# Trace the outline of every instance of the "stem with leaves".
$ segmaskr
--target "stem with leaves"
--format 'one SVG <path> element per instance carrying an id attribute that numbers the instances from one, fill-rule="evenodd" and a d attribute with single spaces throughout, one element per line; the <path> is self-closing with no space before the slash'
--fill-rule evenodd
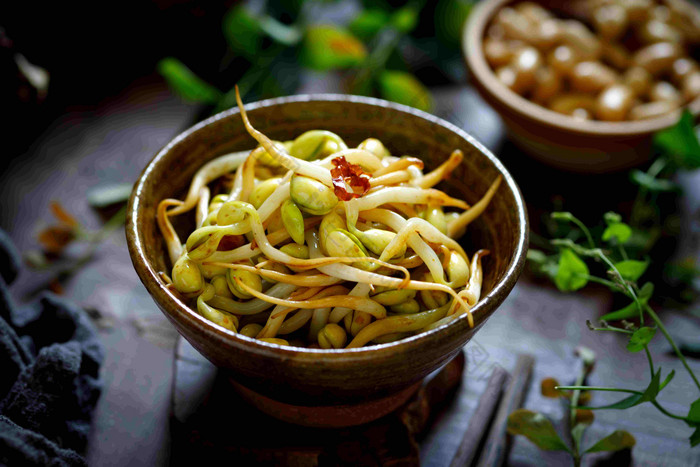
<path id="1" fill-rule="evenodd" d="M 587 246 L 581 245 L 569 238 L 552 239 L 551 244 L 559 251 L 555 256 L 531 255 L 531 259 L 540 260 L 540 270 L 548 273 L 559 289 L 565 292 L 571 292 L 581 289 L 590 281 L 608 285 L 611 289 L 622 293 L 633 301 L 627 307 L 607 314 L 601 318 L 602 326 L 596 327 L 588 323 L 591 330 L 623 333 L 629 336 L 627 348 L 630 352 L 644 351 L 649 365 L 650 382 L 643 391 L 615 388 L 583 387 L 581 378 L 572 386 L 561 386 L 557 389 L 574 391 L 571 402 L 573 415 L 577 408 L 594 409 L 626 409 L 648 401 L 663 414 L 671 418 L 684 421 L 695 430 L 690 439 L 692 447 L 700 443 L 700 397 L 693 403 L 686 417 L 669 413 L 656 399 L 658 394 L 671 380 L 676 373 L 672 372 L 661 382 L 661 368 L 656 369 L 648 345 L 658 328 L 672 348 L 700 393 L 700 382 L 661 320 L 648 303 L 654 289 L 653 284 L 647 283 L 640 287 L 638 281 L 649 265 L 648 261 L 632 260 L 621 253 L 625 250 L 620 247 L 620 259 L 614 257 L 614 250 L 597 245 L 588 227 L 570 212 L 552 213 L 552 219 L 568 222 L 578 228 L 586 239 Z M 583 389 L 622 392 L 632 395 L 611 405 L 600 407 L 578 407 L 578 393 Z M 607 226 L 602 235 L 602 242 L 623 246 L 629 239 L 633 230 L 622 222 L 621 216 L 610 212 L 604 216 Z M 593 275 L 583 258 L 587 258 L 605 267 L 607 279 Z M 622 321 L 625 325 L 624 329 L 609 325 L 607 321 Z M 574 435 L 574 449 L 572 454 L 576 463 L 579 458 L 576 440 Z M 655 327 L 644 326 L 647 317 L 653 321 Z M 638 326 L 624 320 L 635 318 L 639 320 Z"/>
<path id="2" fill-rule="evenodd" d="M 632 209 L 630 225 L 623 222 L 619 214 L 608 212 L 604 216 L 606 226 L 601 237 L 601 247 L 597 244 L 589 228 L 571 213 L 553 213 L 551 218 L 569 223 L 574 227 L 568 232 L 547 242 L 538 236 L 540 245 L 552 247 L 557 253 L 549 256 L 538 250 L 530 250 L 527 257 L 536 270 L 552 279 L 556 286 L 563 292 L 573 292 L 584 287 L 590 282 L 599 283 L 630 298 L 632 302 L 626 307 L 606 314 L 600 318 L 599 327 L 587 322 L 589 330 L 620 333 L 630 337 L 626 349 L 632 353 L 644 350 L 649 366 L 650 382 L 644 390 L 598 387 L 589 387 L 579 384 L 572 386 L 557 386 L 558 390 L 581 390 L 619 392 L 629 396 L 612 404 L 601 407 L 586 407 L 590 409 L 627 409 L 648 401 L 666 417 L 684 422 L 694 430 L 689 439 L 691 447 L 700 444 L 700 397 L 691 403 L 687 415 L 672 414 L 657 401 L 657 396 L 676 375 L 672 370 L 661 382 L 661 368 L 656 368 L 648 344 L 659 329 L 699 391 L 700 382 L 676 343 L 649 302 L 654 292 L 654 285 L 649 282 L 639 285 L 639 280 L 649 267 L 649 259 L 632 259 L 628 251 L 635 251 L 637 256 L 650 251 L 663 229 L 661 214 L 656 201 L 661 194 L 678 192 L 681 188 L 668 178 L 678 170 L 694 170 L 700 168 L 700 140 L 694 126 L 694 117 L 686 110 L 676 125 L 654 135 L 654 143 L 660 154 L 645 173 L 634 169 L 629 176 L 639 187 Z M 604 266 L 605 277 L 591 273 L 584 258 Z M 586 246 L 579 244 L 574 240 L 583 236 L 586 240 Z M 654 327 L 644 326 L 647 317 L 653 322 Z M 620 322 L 623 326 L 612 326 L 610 322 Z M 626 320 L 638 319 L 638 325 Z M 636 238 L 632 243 L 633 233 Z"/>
<path id="3" fill-rule="evenodd" d="M 574 391 L 571 393 L 555 390 L 561 387 L 555 379 L 549 378 L 542 381 L 541 386 L 542 395 L 549 398 L 564 399 L 569 399 L 567 424 L 570 437 L 570 446 L 559 436 L 552 423 L 543 414 L 524 409 L 519 409 L 509 415 L 507 425 L 509 434 L 524 436 L 542 450 L 555 451 L 566 451 L 571 455 L 574 466 L 580 466 L 582 459 L 587 453 L 609 451 L 616 451 L 633 447 L 636 442 L 633 436 L 624 430 L 617 430 L 603 438 L 587 449 L 582 448 L 583 438 L 587 429 L 594 421 L 593 413 L 588 410 L 577 407 L 583 395 L 582 391 L 590 389 L 582 384 L 593 370 L 595 363 L 595 355 L 593 351 L 583 347 L 578 347 L 575 351 L 581 362 L 581 368 L 576 378 L 574 386 L 566 386 Z"/>

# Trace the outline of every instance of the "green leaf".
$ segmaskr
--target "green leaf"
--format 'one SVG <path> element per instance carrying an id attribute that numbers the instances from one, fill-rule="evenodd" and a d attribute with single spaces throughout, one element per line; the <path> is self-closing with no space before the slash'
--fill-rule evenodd
<path id="1" fill-rule="evenodd" d="M 412 75 L 406 72 L 398 71 L 385 70 L 378 77 L 379 90 L 383 98 L 402 104 L 410 106 L 426 111 L 430 110 L 432 106 L 432 99 L 429 92 L 425 86 Z"/>
<path id="2" fill-rule="evenodd" d="M 636 444 L 636 440 L 629 432 L 622 430 L 617 430 L 600 440 L 588 449 L 585 451 L 588 453 L 610 451 L 618 451 L 624 449 L 631 448 Z"/>
<path id="3" fill-rule="evenodd" d="M 345 29 L 337 26 L 325 25 L 308 27 L 301 53 L 300 60 L 303 65 L 314 70 L 323 71 L 353 67 L 362 63 L 367 56 L 367 51 L 363 43 Z"/>
<path id="4" fill-rule="evenodd" d="M 202 80 L 197 76 L 185 65 L 177 59 L 172 57 L 168 57 L 159 61 L 157 67 L 158 71 L 166 80 L 171 88 L 184 99 L 211 104 L 216 103 L 222 95 L 220 91 L 211 85 Z"/>
<path id="5" fill-rule="evenodd" d="M 688 421 L 695 424 L 700 424 L 700 399 L 696 399 L 691 405 L 687 417 L 686 417 Z M 696 425 L 696 426 L 700 426 L 700 425 Z"/>
<path id="6" fill-rule="evenodd" d="M 654 143 L 661 151 L 670 156 L 677 166 L 686 169 L 693 169 L 700 168 L 700 143 L 694 129 L 694 119 L 691 113 L 686 109 L 676 125 L 656 133 L 654 136 Z"/>
<path id="7" fill-rule="evenodd" d="M 605 241 L 610 241 L 613 237 L 617 239 L 617 242 L 621 244 L 625 244 L 629 239 L 632 234 L 632 230 L 627 224 L 620 222 L 611 224 L 607 227 L 603 233 L 602 238 Z"/>
<path id="8" fill-rule="evenodd" d="M 670 382 L 674 377 L 675 375 L 675 370 L 672 370 L 662 383 L 661 383 L 659 387 L 659 391 L 663 390 Z"/>
<path id="9" fill-rule="evenodd" d="M 520 435 L 524 436 L 532 442 L 539 448 L 543 450 L 554 451 L 570 451 L 569 447 L 564 443 L 557 433 L 552 424 L 543 414 L 524 409 L 518 409 L 509 415 L 507 422 L 507 432 L 513 435 Z"/>
<path id="10" fill-rule="evenodd" d="M 662 388 L 660 384 L 660 378 L 661 370 L 660 367 L 656 374 L 652 378 L 648 386 L 642 394 L 634 394 L 619 401 L 605 406 L 593 407 L 578 407 L 583 409 L 598 410 L 608 409 L 623 410 L 633 407 L 648 401 L 654 400 Z M 664 381 L 664 386 L 668 382 Z M 671 381 L 668 377 L 667 380 Z"/>
<path id="11" fill-rule="evenodd" d="M 643 327 L 636 330 L 630 337 L 629 341 L 627 345 L 627 350 L 631 352 L 638 352 L 643 350 L 644 346 L 648 344 L 654 336 L 656 332 L 656 328 L 647 327 Z"/>
<path id="12" fill-rule="evenodd" d="M 97 186 L 92 188 L 87 191 L 87 198 L 88 202 L 92 207 L 101 208 L 116 204 L 125 202 L 128 200 L 134 185 L 130 183 L 125 183 L 123 184 L 113 184 Z"/>
<path id="13" fill-rule="evenodd" d="M 591 410 L 602 410 L 607 409 L 622 410 L 630 408 L 635 406 L 641 403 L 642 394 L 634 394 L 629 396 L 614 403 L 604 406 L 592 407 L 584 406 L 579 408 L 587 408 Z"/>
<path id="14" fill-rule="evenodd" d="M 647 282 L 642 285 L 638 294 L 638 298 L 642 304 L 646 304 L 652 296 L 654 291 L 654 286 L 652 282 Z"/>
<path id="15" fill-rule="evenodd" d="M 557 274 L 554 281 L 558 289 L 564 292 L 571 292 L 580 289 L 586 285 L 588 281 L 589 270 L 585 262 L 578 257 L 571 249 L 565 249 L 561 253 L 558 265 Z"/>
<path id="16" fill-rule="evenodd" d="M 642 171 L 636 169 L 630 172 L 630 177 L 631 181 L 643 187 L 652 192 L 676 192 L 681 191 L 680 186 L 670 180 L 662 179 L 658 179 Z"/>
<path id="17" fill-rule="evenodd" d="M 531 248 L 527 252 L 527 259 L 531 262 L 537 264 L 544 264 L 547 259 L 547 255 L 543 251 Z"/>
<path id="18" fill-rule="evenodd" d="M 615 267 L 623 278 L 624 279 L 630 281 L 637 281 L 645 272 L 649 265 L 649 261 L 626 260 L 615 263 Z"/>
<path id="19" fill-rule="evenodd" d="M 418 18 L 419 10 L 413 5 L 408 4 L 391 15 L 390 24 L 400 32 L 405 34 L 411 32 L 416 26 L 418 22 Z"/>
<path id="20" fill-rule="evenodd" d="M 235 52 L 249 59 L 253 59 L 260 50 L 262 38 L 262 30 L 258 19 L 254 16 L 242 5 L 237 5 L 229 10 L 224 16 L 222 24 L 223 33 L 230 48 Z"/>
<path id="21" fill-rule="evenodd" d="M 259 19 L 259 25 L 262 31 L 275 41 L 287 46 L 293 46 L 297 44 L 302 40 L 303 36 L 302 32 L 298 28 L 282 23 L 271 16 L 265 15 Z"/>
<path id="22" fill-rule="evenodd" d="M 570 222 L 572 222 L 575 218 L 571 212 L 565 211 L 555 211 L 550 214 L 551 219 L 560 220 Z"/>
<path id="23" fill-rule="evenodd" d="M 548 256 L 542 251 L 534 249 L 529 249 L 527 253 L 527 258 L 534 272 L 548 277 L 553 280 L 556 276 L 557 272 L 557 256 Z"/>
<path id="24" fill-rule="evenodd" d="M 698 427 L 693 433 L 690 437 L 689 440 L 692 448 L 700 444 L 700 427 Z"/>
<path id="25" fill-rule="evenodd" d="M 635 301 L 621 309 L 604 315 L 599 320 L 606 321 L 614 321 L 631 318 L 639 316 L 639 309 Z M 638 295 L 638 299 L 642 306 L 647 304 L 653 293 L 654 287 L 652 283 L 648 282 L 642 286 Z"/>
<path id="26" fill-rule="evenodd" d="M 357 37 L 363 40 L 367 41 L 373 38 L 389 21 L 389 16 L 384 10 L 371 9 L 364 10 L 356 17 L 351 22 L 348 26 L 349 30 Z"/>
<path id="27" fill-rule="evenodd" d="M 639 309 L 636 303 L 633 302 L 628 305 L 618 310 L 611 312 L 600 317 L 600 321 L 616 321 L 624 319 L 628 319 L 633 318 L 639 316 Z"/>
<path id="28" fill-rule="evenodd" d="M 622 218 L 620 214 L 611 211 L 604 214 L 604 219 L 607 225 L 610 225 L 622 222 Z"/>
<path id="29" fill-rule="evenodd" d="M 660 390 L 660 379 L 661 369 L 660 367 L 655 375 L 652 378 L 648 386 L 642 395 L 639 402 L 640 404 L 644 402 L 650 401 L 655 399 L 658 394 Z"/>

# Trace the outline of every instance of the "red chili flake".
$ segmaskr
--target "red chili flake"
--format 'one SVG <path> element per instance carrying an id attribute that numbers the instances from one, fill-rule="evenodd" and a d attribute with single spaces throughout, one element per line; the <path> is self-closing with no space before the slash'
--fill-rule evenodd
<path id="1" fill-rule="evenodd" d="M 59 280 L 55 279 L 52 279 L 49 284 L 49 289 L 53 292 L 58 295 L 63 295 L 64 293 L 64 289 L 62 285 Z"/>
<path id="2" fill-rule="evenodd" d="M 332 163 L 335 168 L 330 170 L 334 187 L 334 193 L 341 201 L 347 201 L 364 195 L 370 188 L 370 175 L 363 171 L 359 165 L 347 162 L 344 156 L 333 158 Z M 352 191 L 348 191 L 348 185 Z"/>
<path id="3" fill-rule="evenodd" d="M 50 203 L 50 211 L 59 223 L 56 225 L 51 225 L 42 230 L 38 236 L 38 242 L 42 245 L 45 252 L 56 255 L 60 254 L 71 241 L 73 241 L 76 235 L 76 231 L 79 225 L 78 221 L 62 207 L 60 203 L 54 201 Z"/>
<path id="4" fill-rule="evenodd" d="M 39 233 L 38 240 L 42 246 L 45 252 L 55 254 L 60 254 L 71 241 L 75 238 L 75 234 L 72 228 L 64 225 L 52 226 L 46 228 Z"/>

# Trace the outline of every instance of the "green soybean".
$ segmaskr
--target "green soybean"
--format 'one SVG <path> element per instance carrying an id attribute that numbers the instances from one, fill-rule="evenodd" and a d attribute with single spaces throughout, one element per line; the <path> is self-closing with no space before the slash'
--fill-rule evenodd
<path id="1" fill-rule="evenodd" d="M 302 245 L 304 244 L 304 219 L 300 210 L 294 202 L 290 200 L 286 200 L 281 207 L 281 214 L 283 223 L 287 231 L 291 237 L 297 244 Z"/>
<path id="2" fill-rule="evenodd" d="M 420 312 L 420 305 L 414 298 L 405 302 L 390 306 L 390 311 L 400 314 L 412 314 Z"/>
<path id="3" fill-rule="evenodd" d="M 347 335 L 345 330 L 337 324 L 329 323 L 320 330 L 318 334 L 318 342 L 321 348 L 325 349 L 329 349 L 333 348 L 336 349 L 344 347 L 344 346 L 347 341 Z"/>
<path id="4" fill-rule="evenodd" d="M 173 284 L 176 290 L 186 296 L 191 296 L 200 294 L 205 286 L 204 278 L 200 269 L 196 262 L 190 259 L 187 255 L 183 255 L 177 261 L 173 268 L 172 276 Z"/>
<path id="5" fill-rule="evenodd" d="M 227 281 L 230 291 L 237 297 L 241 299 L 249 299 L 254 297 L 246 291 L 237 283 L 236 279 L 238 279 L 247 286 L 258 292 L 262 292 L 262 280 L 258 275 L 248 271 L 239 269 L 229 269 L 227 275 Z"/>
<path id="6" fill-rule="evenodd" d="M 424 218 L 441 232 L 445 235 L 447 232 L 447 224 L 444 212 L 440 206 L 431 206 L 426 210 Z"/>
<path id="7" fill-rule="evenodd" d="M 261 182 L 256 185 L 252 191 L 249 197 L 249 202 L 257 209 L 259 209 L 267 198 L 275 191 L 280 184 L 282 178 L 272 178 Z"/>
<path id="8" fill-rule="evenodd" d="M 416 294 L 416 290 L 406 289 L 395 289 L 391 290 L 382 291 L 370 297 L 375 301 L 386 306 L 398 305 L 413 299 Z"/>
<path id="9" fill-rule="evenodd" d="M 292 199 L 301 210 L 313 215 L 324 215 L 330 212 L 337 204 L 338 200 L 331 188 L 316 180 L 308 177 L 296 174 L 291 178 L 290 189 L 290 194 Z"/>
<path id="10" fill-rule="evenodd" d="M 311 160 L 324 158 L 339 151 L 344 150 L 348 148 L 342 139 L 336 134 L 329 131 L 321 130 L 312 130 L 304 133 L 295 139 L 291 146 L 290 155 L 305 160 Z"/>

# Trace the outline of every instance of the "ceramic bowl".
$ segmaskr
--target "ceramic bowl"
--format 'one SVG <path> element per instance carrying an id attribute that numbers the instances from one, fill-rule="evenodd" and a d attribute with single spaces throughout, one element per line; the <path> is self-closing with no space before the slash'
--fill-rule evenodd
<path id="1" fill-rule="evenodd" d="M 542 162 L 562 169 L 580 172 L 599 173 L 624 169 L 646 162 L 651 154 L 653 133 L 676 123 L 681 115 L 678 111 L 650 120 L 620 122 L 584 121 L 553 111 L 534 103 L 512 91 L 498 80 L 494 72 L 485 60 L 483 49 L 485 30 L 502 7 L 522 0 L 486 0 L 479 3 L 471 13 L 463 32 L 463 50 L 471 81 L 481 95 L 501 116 L 506 126 L 510 139 L 524 151 Z M 689 103 L 688 108 L 696 118 L 700 115 L 700 97 Z M 538 1 L 545 5 L 548 1 Z"/>
<path id="2" fill-rule="evenodd" d="M 182 199 L 196 170 L 209 160 L 224 153 L 254 148 L 257 143 L 246 133 L 237 108 L 218 114 L 182 133 L 160 151 L 144 170 L 134 188 L 128 207 L 126 231 L 129 250 L 136 272 L 158 306 L 186 340 L 205 357 L 229 374 L 240 394 L 268 413 L 291 422 L 319 426 L 338 426 L 359 424 L 379 417 L 396 408 L 408 398 L 422 379 L 455 356 L 495 311 L 511 290 L 523 268 L 528 234 L 526 210 L 517 185 L 498 159 L 470 136 L 451 124 L 421 111 L 377 99 L 340 95 L 300 95 L 257 102 L 246 106 L 252 125 L 274 140 L 290 140 L 310 129 L 325 129 L 339 134 L 352 147 L 368 137 L 379 138 L 395 154 L 409 154 L 423 158 L 428 169 L 439 164 L 455 149 L 461 149 L 466 157 L 441 188 L 472 203 L 477 202 L 498 175 L 503 175 L 503 182 L 486 212 L 472 224 L 461 241 L 469 254 L 482 247 L 492 251 L 484 262 L 485 275 L 481 302 L 474 308 L 475 326 L 471 329 L 465 316 L 443 327 L 393 343 L 343 350 L 304 349 L 261 342 L 229 331 L 201 317 L 168 289 L 158 273 L 171 271 L 165 247 L 156 223 L 156 206 L 161 199 L 174 197 Z"/>

